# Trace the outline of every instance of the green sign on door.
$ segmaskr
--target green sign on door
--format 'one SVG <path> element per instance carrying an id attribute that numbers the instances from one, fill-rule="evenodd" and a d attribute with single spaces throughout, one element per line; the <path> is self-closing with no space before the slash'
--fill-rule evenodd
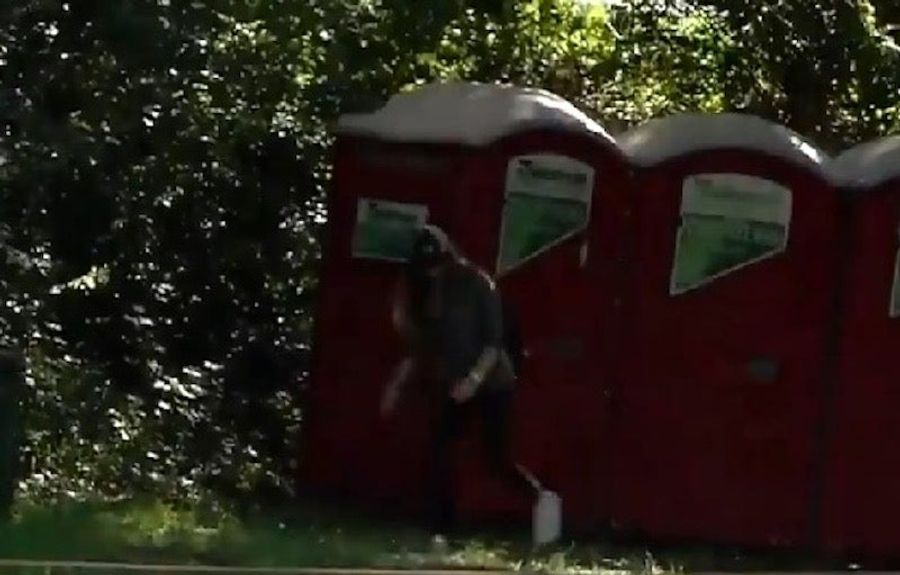
<path id="1" fill-rule="evenodd" d="M 683 185 L 680 228 L 678 232 L 670 290 L 671 295 L 683 293 L 783 251 L 788 241 L 792 202 L 790 190 L 772 181 L 742 174 L 702 174 L 686 178 Z"/>
<path id="2" fill-rule="evenodd" d="M 502 274 L 539 255 L 565 239 L 585 229 L 588 225 L 594 181 L 594 168 L 569 157 L 547 154 L 515 157 L 508 163 L 505 196 L 506 200 L 501 231 L 498 272 Z"/>
<path id="3" fill-rule="evenodd" d="M 357 216 L 353 239 L 353 257 L 402 262 L 409 258 L 417 232 L 428 220 L 428 206 L 361 198 L 357 205 Z"/>

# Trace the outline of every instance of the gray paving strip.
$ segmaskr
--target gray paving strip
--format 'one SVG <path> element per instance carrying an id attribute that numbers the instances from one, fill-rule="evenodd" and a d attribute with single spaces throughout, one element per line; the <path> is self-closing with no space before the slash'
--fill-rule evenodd
<path id="1" fill-rule="evenodd" d="M 48 561 L 0 560 L 0 571 L 11 569 L 48 569 L 52 572 L 56 570 L 81 570 L 149 573 L 221 574 L 286 575 L 409 575 L 413 574 L 430 575 L 504 575 L 514 573 L 509 571 L 464 569 L 375 569 L 363 568 L 359 569 L 341 568 L 290 568 L 236 567 L 192 565 L 156 565 L 78 561 Z"/>
<path id="2" fill-rule="evenodd" d="M 164 564 L 153 565 L 143 564 L 79 561 L 58 561 L 4 560 L 0 559 L 0 573 L 13 569 L 44 569 L 48 574 L 57 571 L 68 572 L 80 570 L 122 573 L 196 574 L 247 575 L 440 575 L 519 575 L 530 573 L 530 570 L 514 571 L 504 570 L 463 568 L 431 569 L 419 568 L 397 569 L 367 568 L 302 568 L 238 567 Z M 721 571 L 704 571 L 690 572 L 694 575 L 762 575 L 846 575 L 857 572 L 861 575 L 897 575 L 900 571 L 807 571 Z M 628 573 L 628 570 L 611 569 L 598 571 L 602 573 Z"/>

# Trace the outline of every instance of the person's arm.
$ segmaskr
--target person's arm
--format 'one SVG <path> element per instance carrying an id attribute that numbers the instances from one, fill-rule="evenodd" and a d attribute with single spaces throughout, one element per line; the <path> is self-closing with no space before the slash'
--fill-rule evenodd
<path id="1" fill-rule="evenodd" d="M 392 324 L 396 332 L 406 341 L 408 338 L 410 322 L 408 307 L 408 293 L 405 283 L 401 281 L 396 285 L 392 295 L 391 308 L 391 316 Z"/>
<path id="2" fill-rule="evenodd" d="M 476 389 L 480 387 L 483 382 L 496 366 L 500 356 L 500 348 L 492 346 L 484 349 L 473 367 L 468 374 L 468 378 Z"/>
<path id="3" fill-rule="evenodd" d="M 381 411 L 384 416 L 392 413 L 404 389 L 412 378 L 416 365 L 414 354 L 410 353 L 402 360 L 393 373 L 382 395 Z M 408 347 L 412 345 L 414 337 L 408 312 L 408 303 L 405 285 L 402 281 L 396 287 L 393 294 L 391 316 L 393 326 Z"/>
<path id="4" fill-rule="evenodd" d="M 381 413 L 386 416 L 391 414 L 394 410 L 402 394 L 404 389 L 412 378 L 411 375 L 415 368 L 415 362 L 411 357 L 407 357 L 398 365 L 392 377 L 389 381 L 382 396 L 381 407 Z"/>
<path id="5" fill-rule="evenodd" d="M 460 402 L 464 401 L 475 395 L 487 377 L 492 373 L 500 359 L 503 347 L 503 324 L 501 300 L 495 284 L 490 278 L 481 274 L 477 280 L 478 286 L 476 295 L 483 333 L 484 348 L 479 356 L 469 371 L 467 377 L 455 387 L 453 394 L 455 399 Z"/>

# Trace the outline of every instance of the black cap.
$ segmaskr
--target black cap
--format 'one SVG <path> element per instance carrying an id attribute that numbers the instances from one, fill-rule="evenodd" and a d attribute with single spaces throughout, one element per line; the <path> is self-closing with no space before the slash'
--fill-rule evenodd
<path id="1" fill-rule="evenodd" d="M 451 250 L 448 236 L 442 230 L 436 226 L 430 225 L 426 225 L 417 233 L 409 263 L 414 267 L 424 269 L 433 267 L 445 261 L 449 255 Z"/>

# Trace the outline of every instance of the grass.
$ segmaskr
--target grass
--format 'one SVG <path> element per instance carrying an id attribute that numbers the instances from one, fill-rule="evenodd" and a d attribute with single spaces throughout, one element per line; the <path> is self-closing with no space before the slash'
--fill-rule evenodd
<path id="1" fill-rule="evenodd" d="M 708 548 L 654 553 L 641 546 L 613 546 L 606 544 L 569 544 L 533 553 L 523 537 L 493 534 L 475 535 L 452 543 L 445 552 L 433 553 L 426 533 L 407 525 L 362 518 L 358 515 L 313 505 L 284 513 L 284 519 L 262 518 L 242 520 L 213 506 L 196 505 L 187 509 L 153 501 L 98 504 L 73 502 L 50 509 L 21 504 L 12 522 L 0 528 L 0 559 L 55 561 L 94 561 L 174 565 L 179 564 L 242 567 L 276 567 L 474 568 L 556 573 L 656 573 L 730 569 L 750 570 L 797 567 L 768 557 L 746 557 Z"/>

